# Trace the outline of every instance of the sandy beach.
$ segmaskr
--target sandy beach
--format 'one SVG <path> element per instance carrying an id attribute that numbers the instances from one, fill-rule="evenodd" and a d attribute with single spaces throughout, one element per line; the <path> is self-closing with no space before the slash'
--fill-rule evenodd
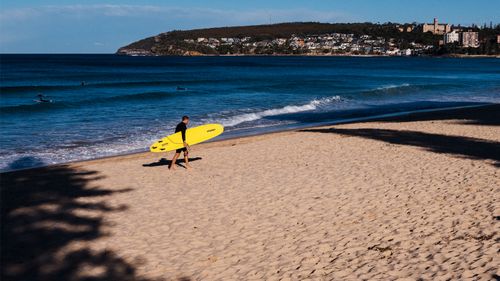
<path id="1" fill-rule="evenodd" d="M 1 174 L 2 202 L 2 277 L 6 280 L 456 280 L 494 280 L 500 278 L 499 235 L 500 213 L 500 104 L 485 107 L 416 114 L 384 120 L 305 129 L 202 144 L 193 147 L 190 154 L 192 171 L 179 166 L 174 173 L 166 168 L 171 155 L 144 153 Z"/>

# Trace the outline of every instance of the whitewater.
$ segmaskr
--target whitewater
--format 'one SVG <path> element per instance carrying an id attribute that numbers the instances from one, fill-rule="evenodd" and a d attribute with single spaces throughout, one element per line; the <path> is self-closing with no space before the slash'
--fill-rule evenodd
<path id="1" fill-rule="evenodd" d="M 144 151 L 156 140 L 171 133 L 183 115 L 190 115 L 193 126 L 209 123 L 219 123 L 225 126 L 225 133 L 217 139 L 304 127 L 389 113 L 500 102 L 500 64 L 494 59 L 363 58 L 331 57 L 129 57 L 110 55 L 0 55 L 2 70 L 0 74 L 0 167 L 2 171 Z M 39 93 L 47 97 L 54 103 L 37 103 L 33 101 Z"/>

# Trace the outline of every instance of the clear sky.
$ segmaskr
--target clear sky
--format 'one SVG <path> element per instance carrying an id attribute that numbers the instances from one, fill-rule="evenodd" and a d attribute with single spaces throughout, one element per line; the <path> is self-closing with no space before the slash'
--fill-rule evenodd
<path id="1" fill-rule="evenodd" d="M 434 16 L 443 22 L 465 25 L 491 23 L 500 23 L 500 0 L 433 0 L 416 0 L 412 1 L 394 0 L 273 0 L 236 1 L 228 0 L 182 0 L 172 1 L 146 0 L 142 1 L 120 0 L 43 0 L 0 0 L 0 53 L 113 53 L 119 47 L 142 38 L 174 29 L 188 29 L 195 28 L 300 21 L 341 22 L 431 22 Z"/>

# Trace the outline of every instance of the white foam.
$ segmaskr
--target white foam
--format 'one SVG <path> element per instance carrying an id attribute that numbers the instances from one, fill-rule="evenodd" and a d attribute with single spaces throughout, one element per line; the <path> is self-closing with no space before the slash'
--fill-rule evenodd
<path id="1" fill-rule="evenodd" d="M 16 153 L 0 155 L 0 171 L 6 171 L 11 170 L 10 165 L 16 161 L 24 157 L 29 157 L 37 160 L 46 165 L 91 159 L 127 153 L 134 151 L 146 151 L 149 145 L 167 133 L 163 130 L 158 132 L 157 130 L 149 132 L 142 132 L 130 135 L 126 138 L 119 138 L 118 140 L 106 141 L 78 146 L 58 147 L 51 149 L 34 150 L 21 153 Z M 212 115 L 209 120 L 204 120 L 199 124 L 209 121 L 220 123 L 227 127 L 231 127 L 244 122 L 254 121 L 267 116 L 279 115 L 314 110 L 324 105 L 341 100 L 339 96 L 313 100 L 306 104 L 300 105 L 291 105 L 280 108 L 270 109 L 252 113 L 250 112 L 224 118 L 218 118 Z M 176 122 L 164 124 L 162 128 L 167 128 L 174 127 Z M 268 125 L 252 124 L 252 128 L 265 127 Z M 275 124 L 285 124 L 286 122 L 281 121 Z M 198 124 L 193 123 L 193 126 Z"/>
<path id="2" fill-rule="evenodd" d="M 218 122 L 222 123 L 223 126 L 230 127 L 246 122 L 255 121 L 261 119 L 265 117 L 272 116 L 309 111 L 315 110 L 320 106 L 324 105 L 341 100 L 340 96 L 335 96 L 331 97 L 325 98 L 319 100 L 315 99 L 308 103 L 303 105 L 289 105 L 281 108 L 271 109 L 253 113 L 247 113 L 226 118 L 219 119 Z"/>
<path id="3" fill-rule="evenodd" d="M 408 87 L 411 85 L 408 83 L 404 83 L 399 85 L 395 85 L 393 84 L 384 86 L 376 88 L 376 90 L 387 90 L 399 88 Z"/>

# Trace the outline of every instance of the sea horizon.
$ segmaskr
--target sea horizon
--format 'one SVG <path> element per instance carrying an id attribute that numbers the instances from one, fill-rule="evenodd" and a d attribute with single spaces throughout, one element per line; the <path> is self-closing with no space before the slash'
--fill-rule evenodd
<path id="1" fill-rule="evenodd" d="M 336 54 L 210 54 L 188 55 L 130 55 L 120 54 L 116 52 L 102 53 L 98 52 L 94 53 L 90 52 L 86 53 L 69 53 L 20 53 L 0 52 L 0 56 L 5 55 L 45 55 L 102 55 L 107 56 L 111 55 L 129 57 L 361 57 L 359 58 L 368 57 L 395 58 L 434 58 L 438 59 L 445 58 L 452 58 L 456 59 L 465 58 L 476 58 L 480 59 L 483 58 L 487 59 L 492 58 L 500 58 L 500 55 L 476 54 L 457 54 L 435 55 L 429 55 L 425 54 L 404 56 L 404 55 L 369 54 L 344 54 L 340 53 Z"/>

